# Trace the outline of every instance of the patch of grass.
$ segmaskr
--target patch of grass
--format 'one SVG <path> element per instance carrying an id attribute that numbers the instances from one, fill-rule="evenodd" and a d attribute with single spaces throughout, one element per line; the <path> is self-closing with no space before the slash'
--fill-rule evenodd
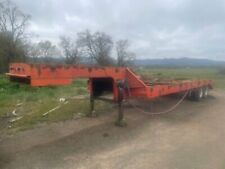
<path id="1" fill-rule="evenodd" d="M 82 116 L 86 116 L 89 112 L 89 100 L 87 99 L 83 99 L 79 100 L 70 100 L 68 104 L 64 105 L 65 104 L 61 104 L 61 107 L 45 116 L 43 116 L 43 113 L 45 113 L 47 108 L 47 110 L 50 110 L 59 104 L 55 103 L 57 102 L 48 102 L 48 104 L 44 104 L 44 106 L 42 106 L 42 108 L 31 114 L 28 114 L 18 121 L 13 123 L 11 126 L 14 129 L 16 129 L 16 131 L 21 130 L 32 128 L 37 124 L 40 123 L 44 122 L 48 123 L 62 121 L 75 118 Z M 111 110 L 113 106 L 109 104 L 101 101 L 96 101 L 95 108 L 96 106 L 96 111 L 99 113 L 105 112 L 107 110 Z"/>
<path id="2" fill-rule="evenodd" d="M 223 89 L 225 89 L 225 74 L 221 73 L 219 70 L 219 68 L 192 68 L 186 67 L 188 68 L 147 68 L 137 69 L 137 73 L 145 77 L 156 77 L 160 79 L 168 78 L 169 79 L 208 79 L 213 80 L 215 89 L 216 88 Z"/>
<path id="3" fill-rule="evenodd" d="M 73 97 L 77 95 L 88 95 L 87 86 L 87 81 L 84 79 L 78 80 L 67 86 L 47 87 L 31 87 L 28 85 L 21 84 L 13 82 L 10 82 L 8 78 L 4 75 L 0 75 L 0 119 L 6 117 L 13 118 L 11 113 L 14 109 L 18 115 L 23 117 L 21 120 L 17 121 L 12 124 L 12 128 L 29 128 L 41 122 L 51 122 L 69 119 L 76 113 L 86 113 L 89 106 L 86 106 L 90 103 L 87 101 L 72 101 L 65 105 L 64 105 L 58 110 L 46 117 L 43 117 L 42 114 L 60 104 L 59 98 L 65 98 L 68 100 Z M 7 128 L 7 126 L 4 127 Z"/>

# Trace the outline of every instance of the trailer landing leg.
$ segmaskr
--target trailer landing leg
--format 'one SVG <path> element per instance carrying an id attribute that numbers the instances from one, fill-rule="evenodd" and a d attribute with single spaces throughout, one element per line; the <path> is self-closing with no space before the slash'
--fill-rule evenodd
<path id="1" fill-rule="evenodd" d="M 123 127 L 127 125 L 124 119 L 123 103 L 123 95 L 124 91 L 123 93 L 123 88 L 122 86 L 118 86 L 118 118 L 115 123 L 116 126 Z"/>
<path id="2" fill-rule="evenodd" d="M 90 95 L 90 111 L 88 115 L 90 117 L 96 117 L 97 116 L 94 109 L 94 104 L 95 100 L 94 102 L 94 96 L 92 95 Z"/>

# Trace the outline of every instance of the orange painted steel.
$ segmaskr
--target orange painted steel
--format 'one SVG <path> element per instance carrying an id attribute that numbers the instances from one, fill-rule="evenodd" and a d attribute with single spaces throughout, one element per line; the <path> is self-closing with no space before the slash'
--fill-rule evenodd
<path id="1" fill-rule="evenodd" d="M 32 86 L 44 86 L 63 85 L 67 85 L 72 83 L 73 79 L 80 78 L 89 78 L 89 88 L 92 92 L 93 85 L 92 83 L 94 79 L 101 79 L 108 78 L 112 80 L 112 89 L 114 96 L 114 100 L 117 100 L 118 94 L 118 82 L 124 82 L 126 90 L 124 90 L 124 98 L 136 97 L 134 98 L 140 97 L 150 99 L 171 94 L 197 89 L 201 87 L 206 87 L 212 88 L 212 80 L 178 80 L 166 82 L 156 83 L 150 83 L 142 81 L 130 68 L 124 67 L 94 67 L 66 65 L 56 65 L 36 64 L 16 63 L 12 63 L 7 74 L 12 79 L 18 79 L 21 81 L 25 80 L 27 82 Z"/>

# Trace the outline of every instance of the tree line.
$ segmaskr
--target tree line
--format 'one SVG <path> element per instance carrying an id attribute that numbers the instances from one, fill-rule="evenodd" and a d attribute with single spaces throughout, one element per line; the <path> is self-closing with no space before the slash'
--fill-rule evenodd
<path id="1" fill-rule="evenodd" d="M 63 35 L 59 37 L 59 43 L 57 46 L 52 44 L 52 42 L 48 40 L 42 41 L 35 43 L 31 43 L 32 35 L 28 33 L 27 28 L 31 19 L 30 15 L 25 13 L 18 8 L 14 3 L 9 0 L 4 1 L 0 1 L 0 72 L 6 72 L 8 69 L 9 63 L 14 62 L 46 63 L 55 63 L 57 62 L 69 64 L 87 64 L 103 66 L 107 66 L 111 65 L 118 66 L 126 66 L 131 64 L 135 57 L 135 54 L 129 50 L 130 42 L 126 39 L 119 40 L 115 42 L 113 41 L 112 37 L 104 32 L 92 32 L 88 30 L 85 30 L 77 33 L 74 37 Z"/>

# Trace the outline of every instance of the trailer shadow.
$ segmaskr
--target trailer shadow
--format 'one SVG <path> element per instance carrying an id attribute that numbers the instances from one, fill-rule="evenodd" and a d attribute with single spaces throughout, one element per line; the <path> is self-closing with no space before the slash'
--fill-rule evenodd
<path id="1" fill-rule="evenodd" d="M 0 168 L 3 169 L 7 166 L 8 166 L 9 163 L 13 160 L 12 155 L 4 153 L 0 150 Z"/>

